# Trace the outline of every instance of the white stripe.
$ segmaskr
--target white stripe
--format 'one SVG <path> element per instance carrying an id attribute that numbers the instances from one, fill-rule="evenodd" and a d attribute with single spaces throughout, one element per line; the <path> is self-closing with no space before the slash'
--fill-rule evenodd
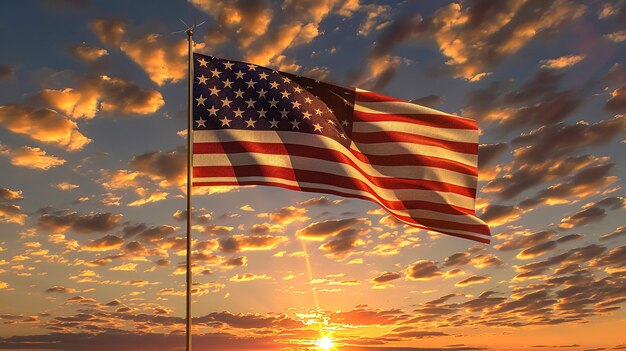
<path id="1" fill-rule="evenodd" d="M 354 110 L 367 113 L 378 114 L 433 114 L 468 120 L 468 118 L 450 114 L 430 108 L 409 102 L 399 101 L 371 102 L 356 101 L 355 102 Z"/>
<path id="2" fill-rule="evenodd" d="M 283 131 L 279 133 L 274 131 L 252 131 L 231 129 L 233 130 L 202 130 L 193 132 L 193 138 L 195 142 L 236 142 L 240 141 L 266 143 L 285 143 L 330 149 L 342 152 L 357 164 L 364 164 L 351 153 L 343 152 L 345 147 L 333 139 L 328 137 L 304 133 Z M 364 154 L 385 156 L 396 155 L 420 155 L 433 157 L 444 158 L 462 163 L 471 167 L 476 168 L 477 159 L 476 155 L 458 153 L 440 148 L 408 143 L 390 143 L 373 144 L 352 143 L 350 148 Z M 448 175 L 453 173 L 465 176 L 467 174 L 432 167 L 438 179 L 459 179 L 456 177 Z M 404 177 L 403 173 L 390 172 L 387 176 L 394 177 Z M 475 182 L 457 184 L 471 187 L 475 187 Z M 371 165 L 378 169 L 385 166 Z"/>
<path id="3" fill-rule="evenodd" d="M 410 189 L 388 189 L 377 186 L 353 168 L 342 163 L 297 157 L 292 157 L 285 155 L 270 155 L 254 153 L 248 154 L 230 154 L 226 155 L 210 154 L 197 154 L 193 156 L 193 163 L 194 167 L 203 166 L 239 166 L 254 165 L 273 166 L 327 173 L 330 175 L 338 175 L 358 179 L 369 186 L 382 198 L 388 201 L 420 200 L 443 204 L 449 204 L 467 209 L 474 209 L 475 202 L 474 198 L 454 193 L 441 191 Z"/>
<path id="4" fill-rule="evenodd" d="M 387 143 L 379 143 L 375 144 L 359 143 L 353 143 L 354 148 L 365 154 L 382 156 L 402 154 L 421 155 L 425 156 L 442 158 L 458 162 L 472 167 L 476 167 L 477 161 L 477 155 L 460 153 L 433 146 L 399 142 L 391 142 Z"/>
<path id="5" fill-rule="evenodd" d="M 434 211 L 422 210 L 413 210 L 401 211 L 390 209 L 373 197 L 370 193 L 352 189 L 348 189 L 341 187 L 337 187 L 325 184 L 302 182 L 293 181 L 280 178 L 268 177 L 218 177 L 214 178 L 193 178 L 193 182 L 206 182 L 219 184 L 226 182 L 243 182 L 248 181 L 269 182 L 283 184 L 296 187 L 307 188 L 314 188 L 322 190 L 333 190 L 345 193 L 367 197 L 382 207 L 387 211 L 393 214 L 415 217 L 419 222 L 419 218 L 444 220 L 461 224 L 484 225 L 486 224 L 477 217 L 469 215 L 452 215 Z M 440 228 L 443 230 L 480 237 L 487 237 L 483 235 L 471 232 Z"/>
<path id="6" fill-rule="evenodd" d="M 405 122 L 393 121 L 367 122 L 357 122 L 356 119 L 353 125 L 353 132 L 359 133 L 376 132 L 400 132 L 423 136 L 446 141 L 452 141 L 470 143 L 476 144 L 478 141 L 478 131 L 469 129 L 461 129 L 441 128 Z"/>

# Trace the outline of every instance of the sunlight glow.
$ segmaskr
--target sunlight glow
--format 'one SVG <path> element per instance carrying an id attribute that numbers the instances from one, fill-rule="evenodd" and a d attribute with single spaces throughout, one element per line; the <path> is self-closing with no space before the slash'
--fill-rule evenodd
<path id="1" fill-rule="evenodd" d="M 333 342 L 331 338 L 327 337 L 323 337 L 317 341 L 317 347 L 318 347 L 326 351 L 327 351 L 333 347 Z"/>

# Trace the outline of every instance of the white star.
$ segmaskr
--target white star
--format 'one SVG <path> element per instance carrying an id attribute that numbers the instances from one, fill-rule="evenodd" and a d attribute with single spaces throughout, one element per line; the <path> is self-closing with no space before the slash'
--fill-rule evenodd
<path id="1" fill-rule="evenodd" d="M 347 139 L 346 135 L 344 133 L 340 133 L 340 137 L 344 139 Z"/>
<path id="2" fill-rule="evenodd" d="M 300 102 L 294 100 L 292 103 L 292 107 L 294 108 L 298 108 L 298 110 L 301 104 L 302 103 L 298 103 Z"/>
<path id="3" fill-rule="evenodd" d="M 273 100 L 267 101 L 270 103 L 271 107 L 275 107 L 276 109 L 278 101 L 273 98 L 271 99 Z"/>
<path id="4" fill-rule="evenodd" d="M 288 118 L 288 115 L 289 111 L 287 111 L 287 110 L 283 108 L 284 109 L 280 111 L 281 115 L 281 118 Z"/>
<path id="5" fill-rule="evenodd" d="M 248 86 L 248 88 L 254 88 L 254 85 L 257 83 L 255 82 L 251 79 L 247 82 L 246 83 Z"/>
<path id="6" fill-rule="evenodd" d="M 292 129 L 299 129 L 299 124 L 302 123 L 298 121 L 294 119 L 294 120 L 290 122 L 292 125 Z"/>
<path id="7" fill-rule="evenodd" d="M 316 123 L 317 124 L 313 124 L 314 128 L 314 131 L 319 131 L 321 134 L 322 130 L 322 126 L 320 124 Z"/>
<path id="8" fill-rule="evenodd" d="M 259 117 L 266 118 L 266 115 L 267 111 L 266 111 L 262 108 L 259 112 L 258 110 L 259 116 Z"/>
<path id="9" fill-rule="evenodd" d="M 213 88 L 209 88 L 209 89 L 211 92 L 210 96 L 211 95 L 213 95 L 220 96 L 218 95 L 221 90 L 219 89 L 215 86 Z"/>
<path id="10" fill-rule="evenodd" d="M 212 73 L 212 77 L 220 77 L 218 76 L 222 73 L 218 70 L 216 69 L 218 68 L 214 68 L 214 70 L 210 71 Z"/>
<path id="11" fill-rule="evenodd" d="M 205 102 L 206 98 L 204 98 L 201 94 L 200 97 L 195 99 L 197 102 L 197 106 L 203 105 L 204 107 L 204 100 Z"/>
<path id="12" fill-rule="evenodd" d="M 225 89 L 226 87 L 231 88 L 232 88 L 232 86 L 233 82 L 232 82 L 228 79 L 227 79 L 223 81 Z"/>
<path id="13" fill-rule="evenodd" d="M 278 128 L 278 125 L 279 121 L 274 119 L 271 119 L 273 120 L 269 121 L 271 125 L 270 127 L 273 128 Z"/>
<path id="14" fill-rule="evenodd" d="M 344 120 L 341 122 L 343 126 L 348 126 L 349 124 L 350 123 L 346 120 Z"/>
<path id="15" fill-rule="evenodd" d="M 270 83 L 271 88 L 276 89 L 278 88 L 279 85 L 280 84 L 275 81 L 274 81 Z"/>
<path id="16" fill-rule="evenodd" d="M 233 102 L 229 100 L 227 96 L 226 98 L 221 100 L 223 105 L 223 106 L 227 106 L 230 107 L 230 104 Z"/>
<path id="17" fill-rule="evenodd" d="M 295 88 L 294 86 L 294 90 L 297 94 L 298 93 L 302 92 L 303 89 L 298 86 L 296 86 Z"/>
<path id="18" fill-rule="evenodd" d="M 219 111 L 219 109 L 218 109 L 213 106 L 210 106 L 212 107 L 206 110 L 209 112 L 209 116 L 216 116 L 217 118 L 217 111 Z"/>
<path id="19" fill-rule="evenodd" d="M 203 75 L 202 75 L 198 77 L 197 77 L 199 81 L 199 84 L 206 84 L 206 81 L 210 78 L 208 78 Z"/>
<path id="20" fill-rule="evenodd" d="M 231 120 L 226 117 L 222 118 L 224 119 L 220 119 L 220 122 L 223 124 L 220 126 L 224 127 L 225 126 L 229 126 L 230 128 L 230 122 L 233 120 Z"/>
<path id="21" fill-rule="evenodd" d="M 254 121 L 251 117 L 249 120 L 245 121 L 247 125 L 247 127 L 249 127 L 254 128 L 255 126 L 256 121 Z"/>
<path id="22" fill-rule="evenodd" d="M 313 103 L 312 102 L 312 98 L 311 100 L 308 96 L 306 97 L 305 98 L 305 102 L 309 104 Z"/>
<path id="23" fill-rule="evenodd" d="M 260 89 L 258 92 L 260 98 L 264 98 L 267 92 L 268 91 L 263 90 L 265 89 Z"/>
<path id="24" fill-rule="evenodd" d="M 235 115 L 235 117 L 238 117 L 243 118 L 243 115 L 244 111 L 243 111 L 239 108 L 236 109 L 238 110 L 233 110 L 233 111 Z"/>
<path id="25" fill-rule="evenodd" d="M 322 113 L 322 111 L 318 108 L 316 108 L 315 111 L 317 115 L 321 115 Z"/>
<path id="26" fill-rule="evenodd" d="M 287 77 L 283 77 L 283 81 L 284 83 L 288 83 L 292 81 Z"/>
<path id="27" fill-rule="evenodd" d="M 313 115 L 307 111 L 306 111 L 304 112 L 303 113 L 303 118 L 307 119 L 311 119 L 309 118 Z"/>
<path id="28" fill-rule="evenodd" d="M 256 66 L 252 64 L 248 64 L 249 69 L 250 71 L 254 71 L 256 70 Z"/>
<path id="29" fill-rule="evenodd" d="M 243 98 L 243 93 L 245 92 L 240 89 L 239 88 L 236 92 L 235 90 L 236 98 Z"/>
<path id="30" fill-rule="evenodd" d="M 207 67 L 207 65 L 208 61 L 204 60 L 204 58 L 200 58 L 199 60 L 198 58 L 198 61 L 201 67 Z"/>
<path id="31" fill-rule="evenodd" d="M 229 61 L 225 61 L 227 62 L 223 63 L 225 67 L 225 69 L 232 69 L 232 67 L 234 64 Z"/>
<path id="32" fill-rule="evenodd" d="M 292 94 L 286 91 L 288 90 L 283 90 L 285 91 L 281 92 L 282 97 L 286 99 L 288 99 L 290 94 Z"/>
<path id="33" fill-rule="evenodd" d="M 199 128 L 201 126 L 206 128 L 206 124 L 205 126 L 206 119 L 205 121 L 202 117 L 195 122 L 199 125 L 197 127 Z"/>
<path id="34" fill-rule="evenodd" d="M 247 107 L 250 108 L 254 108 L 254 105 L 256 101 L 251 99 L 250 97 L 250 99 L 246 101 Z"/>
<path id="35" fill-rule="evenodd" d="M 245 73 L 240 70 L 234 74 L 237 76 L 237 79 L 243 79 L 243 77 Z"/>
<path id="36" fill-rule="evenodd" d="M 267 79 L 267 78 L 269 75 L 267 73 L 263 72 L 259 74 L 261 80 L 263 80 Z"/>
<path id="37" fill-rule="evenodd" d="M 336 124 L 333 120 L 329 119 L 328 118 L 327 123 L 333 126 L 336 126 Z"/>

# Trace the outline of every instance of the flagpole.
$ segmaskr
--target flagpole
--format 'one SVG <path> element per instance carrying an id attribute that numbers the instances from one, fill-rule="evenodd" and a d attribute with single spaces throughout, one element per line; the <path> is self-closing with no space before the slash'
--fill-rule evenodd
<path id="1" fill-rule="evenodd" d="M 191 293 L 192 280 L 191 261 L 191 230 L 192 210 L 191 197 L 192 199 L 191 188 L 192 156 L 192 125 L 193 121 L 192 112 L 192 86 L 193 82 L 192 63 L 192 58 L 193 28 L 188 28 L 185 32 L 188 36 L 188 109 L 187 132 L 187 182 L 186 211 L 187 217 L 186 240 L 186 351 L 192 351 L 192 340 Z"/>

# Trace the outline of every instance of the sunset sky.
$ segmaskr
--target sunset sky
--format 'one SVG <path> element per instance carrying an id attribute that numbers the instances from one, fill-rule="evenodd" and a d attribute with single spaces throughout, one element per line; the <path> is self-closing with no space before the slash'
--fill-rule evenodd
<path id="1" fill-rule="evenodd" d="M 363 88 L 477 120 L 481 129 L 477 214 L 490 225 L 494 240 L 488 245 L 407 227 L 371 202 L 267 187 L 196 187 L 193 198 L 194 350 L 322 350 L 320 339 L 329 337 L 334 351 L 501 350 L 626 350 L 626 201 L 623 187 L 626 176 L 626 1 L 521 0 L 429 1 L 308 0 L 144 1 L 32 0 L 0 3 L 0 319 L 0 349 L 57 350 L 184 350 L 187 44 L 183 21 L 203 23 L 194 36 L 195 52 L 249 62 L 326 81 Z"/>

